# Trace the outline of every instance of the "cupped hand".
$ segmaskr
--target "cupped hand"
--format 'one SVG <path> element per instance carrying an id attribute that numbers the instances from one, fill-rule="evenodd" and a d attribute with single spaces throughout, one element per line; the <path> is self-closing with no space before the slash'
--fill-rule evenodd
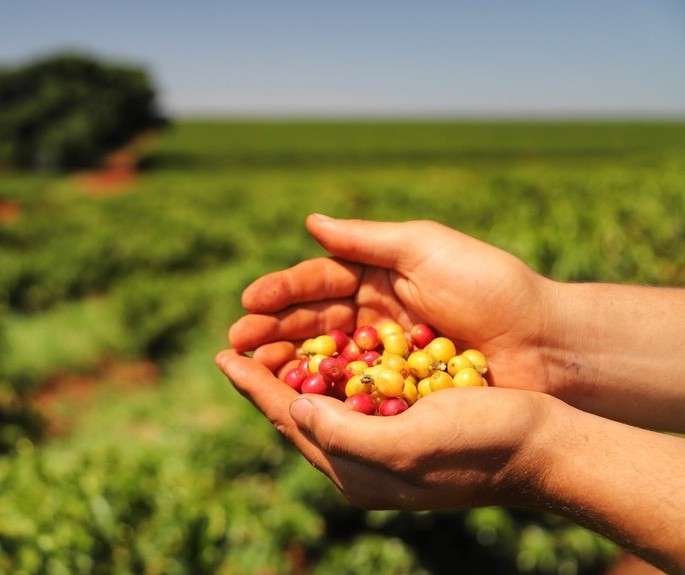
<path id="1" fill-rule="evenodd" d="M 286 346 L 277 342 L 259 349 L 264 353 L 264 363 L 229 349 L 217 355 L 217 364 L 236 386 L 303 454 L 315 467 L 327 475 L 355 506 L 368 509 L 429 510 L 497 504 L 524 505 L 536 491 L 535 484 L 539 477 L 536 437 L 549 416 L 551 397 L 540 393 L 490 388 L 454 388 L 434 393 L 420 400 L 408 410 L 396 416 L 370 416 L 357 413 L 337 399 L 315 395 L 300 395 L 277 378 L 271 371 L 291 352 Z"/>
<path id="2" fill-rule="evenodd" d="M 312 214 L 306 222 L 309 232 L 332 256 L 307 260 L 289 269 L 269 274 L 255 281 L 243 291 L 242 304 L 249 313 L 231 327 L 229 337 L 232 347 L 240 352 L 255 350 L 267 343 L 279 341 L 300 341 L 335 328 L 350 332 L 358 325 L 394 319 L 408 329 L 416 322 L 427 323 L 455 341 L 460 348 L 478 348 L 489 358 L 490 383 L 497 386 L 548 391 L 541 354 L 546 301 L 550 282 L 508 253 L 436 222 L 416 221 L 399 223 L 333 219 Z"/>

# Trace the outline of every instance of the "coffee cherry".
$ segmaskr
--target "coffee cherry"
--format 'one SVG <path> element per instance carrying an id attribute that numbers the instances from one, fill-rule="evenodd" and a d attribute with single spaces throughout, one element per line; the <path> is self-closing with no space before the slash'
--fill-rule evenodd
<path id="1" fill-rule="evenodd" d="M 453 376 L 461 369 L 469 367 L 473 367 L 473 365 L 467 357 L 462 354 L 453 356 L 448 362 L 447 365 L 447 370 L 449 374 Z"/>
<path id="2" fill-rule="evenodd" d="M 417 385 L 417 390 L 420 398 L 424 397 L 433 392 L 430 385 L 431 379 L 430 377 L 426 377 L 421 379 Z"/>
<path id="3" fill-rule="evenodd" d="M 419 395 L 417 386 L 418 380 L 414 375 L 410 375 L 405 378 L 403 390 L 401 396 L 407 402 L 409 406 L 413 405 L 418 399 Z"/>
<path id="4" fill-rule="evenodd" d="M 356 329 L 353 334 L 353 339 L 362 351 L 375 350 L 380 344 L 380 339 L 377 330 L 372 326 L 368 325 L 364 325 L 357 328 Z"/>
<path id="5" fill-rule="evenodd" d="M 305 340 L 304 340 L 301 345 L 300 347 L 300 351 L 303 356 L 309 356 L 315 354 L 312 350 L 312 346 L 313 344 L 314 338 L 309 338 Z"/>
<path id="6" fill-rule="evenodd" d="M 308 375 L 308 373 L 306 369 L 299 367 L 295 367 L 287 372 L 284 377 L 284 382 L 297 391 L 301 391 L 301 387 L 303 382 Z"/>
<path id="7" fill-rule="evenodd" d="M 436 336 L 435 332 L 427 325 L 419 323 L 412 326 L 410 333 L 410 337 L 413 344 L 418 348 L 423 348 L 431 342 Z"/>
<path id="8" fill-rule="evenodd" d="M 322 354 L 315 354 L 310 357 L 308 363 L 308 369 L 310 373 L 319 373 L 319 366 L 321 362 L 329 356 Z"/>
<path id="9" fill-rule="evenodd" d="M 318 372 L 321 373 L 325 380 L 330 384 L 333 384 L 343 379 L 345 366 L 341 360 L 336 357 L 327 356 L 323 358 L 318 365 Z"/>
<path id="10" fill-rule="evenodd" d="M 406 378 L 411 373 L 406 359 L 400 355 L 389 353 L 385 350 L 380 359 L 380 366 L 399 372 Z"/>
<path id="11" fill-rule="evenodd" d="M 454 387 L 454 382 L 452 377 L 447 372 L 441 371 L 434 371 L 429 378 L 431 391 L 434 392 L 443 389 Z"/>
<path id="12" fill-rule="evenodd" d="M 375 378 L 374 381 L 376 388 L 380 393 L 387 397 L 398 397 L 403 393 L 405 379 L 401 373 L 390 369 L 381 369 Z"/>
<path id="13" fill-rule="evenodd" d="M 339 329 L 331 329 L 327 334 L 335 340 L 336 344 L 336 352 L 341 355 L 343 351 L 350 341 L 350 337 L 343 331 Z"/>
<path id="14" fill-rule="evenodd" d="M 409 406 L 405 400 L 399 397 L 393 397 L 382 400 L 378 407 L 378 414 L 384 416 L 392 416 L 397 415 L 407 410 Z"/>
<path id="15" fill-rule="evenodd" d="M 358 375 L 362 373 L 362 372 L 370 366 L 367 363 L 361 360 L 356 360 L 351 362 L 346 365 L 346 369 L 354 375 Z"/>
<path id="16" fill-rule="evenodd" d="M 302 383 L 300 391 L 303 393 L 309 393 L 323 395 L 327 395 L 329 391 L 329 385 L 320 373 L 314 373 L 307 376 Z"/>
<path id="17" fill-rule="evenodd" d="M 478 350 L 474 349 L 468 349 L 463 351 L 461 355 L 465 357 L 470 361 L 474 368 L 480 375 L 484 375 L 488 369 L 487 361 L 483 353 Z"/>
<path id="18" fill-rule="evenodd" d="M 407 359 L 407 364 L 411 372 L 416 376 L 421 379 L 429 376 L 433 369 L 435 361 L 431 354 L 424 350 L 418 350 L 411 353 Z"/>
<path id="19" fill-rule="evenodd" d="M 387 352 L 406 357 L 409 355 L 410 349 L 410 343 L 403 331 L 402 333 L 391 333 L 382 339 L 382 345 Z"/>
<path id="20" fill-rule="evenodd" d="M 404 329 L 398 322 L 389 321 L 385 322 L 378 327 L 377 332 L 381 342 L 383 342 L 386 337 L 391 334 L 404 334 Z"/>
<path id="21" fill-rule="evenodd" d="M 337 350 L 337 342 L 331 335 L 323 334 L 315 337 L 309 346 L 309 352 L 313 355 L 319 354 L 327 356 L 333 355 Z"/>
<path id="22" fill-rule="evenodd" d="M 374 389 L 374 378 L 369 375 L 361 374 L 352 376 L 347 382 L 345 386 L 345 394 L 348 398 L 358 393 L 370 394 Z"/>
<path id="23" fill-rule="evenodd" d="M 351 339 L 345 346 L 340 354 L 343 357 L 349 362 L 357 360 L 362 351 L 356 343 Z"/>
<path id="24" fill-rule="evenodd" d="M 369 394 L 361 392 L 348 397 L 344 402 L 349 407 L 353 410 L 368 415 L 374 415 L 377 409 L 376 404 Z"/>
<path id="25" fill-rule="evenodd" d="M 363 325 L 356 328 L 351 336 L 340 330 L 330 330 L 326 333 L 305 340 L 300 347 L 299 358 L 283 366 L 278 373 L 285 383 L 300 393 L 313 393 L 331 396 L 345 402 L 353 410 L 370 415 L 398 415 L 422 398 L 439 390 L 455 387 L 488 386 L 484 376 L 488 369 L 487 360 L 480 350 L 468 349 L 458 355 L 455 343 L 445 336 L 437 336 L 431 327 L 424 324 L 415 324 L 407 334 L 398 322 L 386 321 L 378 327 Z"/>
<path id="26" fill-rule="evenodd" d="M 367 350 L 362 352 L 359 356 L 359 360 L 364 362 L 370 367 L 377 364 L 380 360 L 381 355 L 378 351 L 372 350 Z"/>
<path id="27" fill-rule="evenodd" d="M 451 358 L 457 354 L 456 346 L 451 340 L 446 337 L 438 336 L 423 348 L 436 360 L 446 364 Z"/>
<path id="28" fill-rule="evenodd" d="M 465 367 L 458 371 L 453 377 L 453 382 L 456 387 L 462 387 L 483 386 L 487 384 L 482 376 L 472 367 Z"/>

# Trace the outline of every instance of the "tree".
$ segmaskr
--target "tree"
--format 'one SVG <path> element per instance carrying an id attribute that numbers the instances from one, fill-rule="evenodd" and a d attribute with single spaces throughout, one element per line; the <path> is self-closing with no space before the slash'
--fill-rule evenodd
<path id="1" fill-rule="evenodd" d="M 0 69 L 0 163 L 33 169 L 72 169 L 96 166 L 108 152 L 118 148 L 143 131 L 166 123 L 157 110 L 155 91 L 145 70 L 137 67 L 101 62 L 92 57 L 79 54 L 59 54 L 15 68 Z"/>

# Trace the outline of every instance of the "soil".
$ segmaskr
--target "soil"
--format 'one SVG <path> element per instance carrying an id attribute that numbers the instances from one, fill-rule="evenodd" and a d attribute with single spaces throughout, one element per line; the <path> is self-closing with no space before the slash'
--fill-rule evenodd
<path id="1" fill-rule="evenodd" d="M 106 389 L 127 392 L 156 385 L 158 378 L 158 367 L 151 361 L 104 361 L 97 369 L 89 373 L 67 374 L 56 375 L 34 394 L 32 400 L 44 423 L 46 432 L 52 436 L 66 436 L 73 427 L 79 415 L 85 412 L 93 405 L 99 392 Z"/>
<path id="2" fill-rule="evenodd" d="M 100 196 L 126 192 L 131 190 L 138 180 L 137 159 L 127 151 L 119 151 L 107 157 L 103 169 L 82 174 L 78 176 L 79 185 L 87 195 Z"/>
<path id="3" fill-rule="evenodd" d="M 21 206 L 17 202 L 10 200 L 0 201 L 0 225 L 5 224 L 12 224 L 20 220 L 22 215 Z"/>
<path id="4" fill-rule="evenodd" d="M 83 173 L 77 176 L 78 183 L 83 191 L 89 196 L 105 196 L 128 192 L 135 188 L 139 178 L 139 168 L 140 160 L 149 152 L 156 142 L 157 134 L 153 131 L 141 134 L 125 146 L 107 156 L 104 160 L 102 169 Z"/>

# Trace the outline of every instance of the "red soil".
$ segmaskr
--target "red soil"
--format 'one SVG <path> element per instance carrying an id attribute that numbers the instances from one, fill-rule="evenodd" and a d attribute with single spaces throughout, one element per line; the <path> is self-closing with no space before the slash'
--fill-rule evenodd
<path id="1" fill-rule="evenodd" d="M 83 190 L 90 195 L 99 196 L 129 192 L 135 187 L 139 175 L 138 168 L 140 159 L 146 155 L 155 144 L 157 136 L 156 132 L 150 131 L 141 134 L 121 149 L 110 154 L 104 159 L 104 165 L 102 169 L 82 174 L 77 178 Z"/>
<path id="2" fill-rule="evenodd" d="M 48 434 L 55 436 L 61 436 L 68 434 L 76 418 L 92 406 L 99 392 L 106 389 L 127 392 L 156 385 L 159 370 L 154 363 L 147 361 L 120 362 L 105 362 L 90 374 L 64 374 L 53 377 L 48 383 L 35 393 L 33 400 L 35 407 L 44 420 Z"/>
<path id="3" fill-rule="evenodd" d="M 84 191 L 90 195 L 98 196 L 119 193 L 123 193 L 131 190 L 138 180 L 137 159 L 134 155 L 124 150 L 119 152 L 114 153 L 107 157 L 104 168 L 100 170 L 86 173 L 79 176 L 79 183 Z"/>
<path id="4" fill-rule="evenodd" d="M 22 214 L 21 206 L 16 202 L 9 200 L 0 201 L 0 224 L 11 224 L 17 221 L 21 218 Z"/>

